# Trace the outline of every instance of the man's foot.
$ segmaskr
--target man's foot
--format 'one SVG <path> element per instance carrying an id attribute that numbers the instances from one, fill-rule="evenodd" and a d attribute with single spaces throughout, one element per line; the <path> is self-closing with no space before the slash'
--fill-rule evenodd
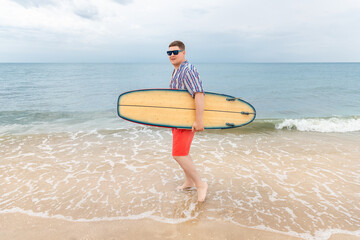
<path id="1" fill-rule="evenodd" d="M 203 184 L 197 187 L 198 198 L 198 202 L 204 202 L 206 197 L 208 186 L 208 185 L 205 181 Z"/>
<path id="2" fill-rule="evenodd" d="M 190 188 L 195 187 L 195 184 L 191 182 L 191 183 L 186 182 L 182 185 L 177 187 L 177 190 L 184 190 Z"/>

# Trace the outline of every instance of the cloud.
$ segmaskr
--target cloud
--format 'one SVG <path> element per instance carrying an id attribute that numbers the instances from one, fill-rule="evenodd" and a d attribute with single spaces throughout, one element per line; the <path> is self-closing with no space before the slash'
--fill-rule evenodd
<path id="1" fill-rule="evenodd" d="M 114 2 L 124 5 L 128 4 L 134 1 L 130 0 L 113 0 Z"/>
<path id="2" fill-rule="evenodd" d="M 74 12 L 76 15 L 81 17 L 85 19 L 93 20 L 97 20 L 99 17 L 98 8 L 93 5 L 81 5 L 79 6 L 75 6 Z"/>
<path id="3" fill-rule="evenodd" d="M 56 5 L 56 1 L 52 0 L 12 0 L 12 1 L 17 3 L 21 5 L 26 8 L 34 7 L 38 7 L 50 5 Z"/>
<path id="4" fill-rule="evenodd" d="M 47 52 L 60 48 L 69 49 L 69 53 L 81 48 L 81 55 L 87 51 L 86 57 L 93 54 L 95 61 L 98 56 L 109 56 L 114 61 L 131 59 L 141 61 L 150 59 L 164 49 L 174 39 L 184 40 L 189 48 L 188 54 L 198 61 L 343 61 L 360 61 L 360 32 L 355 30 L 360 28 L 360 2 L 356 0 L 343 0 L 340 5 L 338 0 L 297 1 L 279 0 L 268 1 L 264 0 L 200 0 L 196 1 L 188 0 L 177 1 L 159 0 L 93 0 L 65 0 L 61 1 L 49 0 L 0 0 L 0 61 L 4 61 L 10 52 L 4 49 L 15 49 L 22 45 L 41 51 L 37 46 L 47 46 Z M 162 59 L 161 55 L 156 59 Z"/>
<path id="5" fill-rule="evenodd" d="M 187 18 L 197 18 L 208 13 L 208 11 L 204 9 L 198 8 L 192 8 L 188 9 L 184 9 L 183 11 L 183 15 Z"/>

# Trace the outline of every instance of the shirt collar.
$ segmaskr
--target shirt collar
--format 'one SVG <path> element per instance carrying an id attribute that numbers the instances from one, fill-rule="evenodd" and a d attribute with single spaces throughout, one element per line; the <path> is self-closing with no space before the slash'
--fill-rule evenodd
<path id="1" fill-rule="evenodd" d="M 183 62 L 182 62 L 180 66 L 187 64 L 189 62 L 186 60 Z"/>
<path id="2" fill-rule="evenodd" d="M 180 71 L 188 62 L 186 59 L 185 61 L 181 63 L 181 64 L 177 70 L 178 71 Z M 174 76 L 175 70 L 174 68 L 173 74 Z"/>

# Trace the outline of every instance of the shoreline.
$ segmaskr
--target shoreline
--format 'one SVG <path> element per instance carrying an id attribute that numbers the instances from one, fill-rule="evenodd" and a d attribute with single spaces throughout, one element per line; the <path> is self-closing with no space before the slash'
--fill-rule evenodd
<path id="1" fill-rule="evenodd" d="M 164 223 L 149 219 L 127 220 L 102 221 L 84 222 L 75 222 L 63 220 L 29 216 L 25 214 L 15 213 L 0 214 L 1 223 L 0 226 L 0 235 L 8 239 L 16 240 L 21 239 L 74 239 L 144 239 L 241 239 L 266 239 L 291 240 L 302 239 L 292 236 L 273 232 L 242 227 L 234 224 L 219 221 L 203 220 L 193 220 L 177 224 Z"/>
<path id="2" fill-rule="evenodd" d="M 118 239 L 188 239 L 192 240 L 203 239 L 259 239 L 264 240 L 268 239 L 285 240 L 310 239 L 349 240 L 359 239 L 359 236 L 340 233 L 329 234 L 329 236 L 296 237 L 289 234 L 244 227 L 228 222 L 218 220 L 200 219 L 195 219 L 181 223 L 175 224 L 159 222 L 151 219 L 126 220 L 79 222 L 48 218 L 38 217 L 20 213 L 6 213 L 0 215 L 0 236 L 4 239 L 9 239 L 16 240 L 25 239 L 32 240 L 51 239 L 55 240 L 59 239 L 84 240 L 107 239 L 115 240 Z"/>

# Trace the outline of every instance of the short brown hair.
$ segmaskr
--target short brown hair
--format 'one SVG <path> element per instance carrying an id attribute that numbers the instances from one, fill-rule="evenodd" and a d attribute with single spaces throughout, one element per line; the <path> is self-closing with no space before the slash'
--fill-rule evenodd
<path id="1" fill-rule="evenodd" d="M 169 44 L 169 48 L 170 47 L 176 46 L 180 48 L 180 50 L 185 50 L 185 44 L 181 41 L 177 40 L 172 42 Z"/>

